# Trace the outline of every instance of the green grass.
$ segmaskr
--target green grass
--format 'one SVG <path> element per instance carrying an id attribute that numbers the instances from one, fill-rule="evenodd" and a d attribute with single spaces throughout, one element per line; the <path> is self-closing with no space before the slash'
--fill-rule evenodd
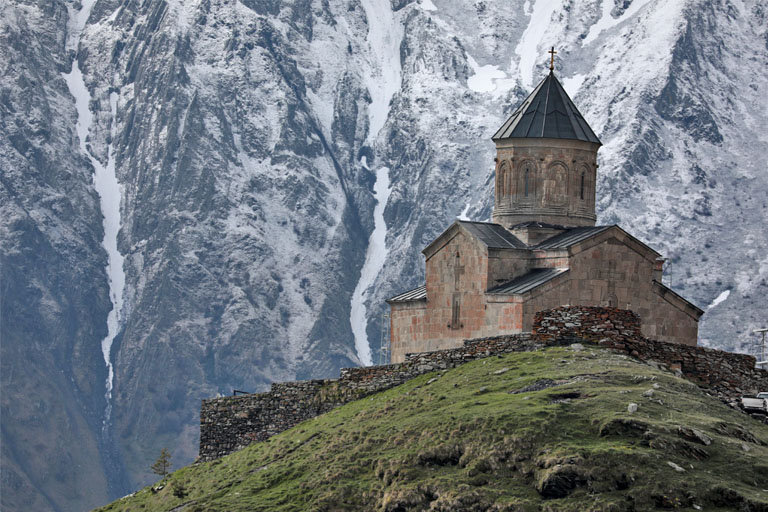
<path id="1" fill-rule="evenodd" d="M 693 384 L 630 359 L 597 348 L 574 353 L 570 348 L 551 348 L 543 351 L 513 354 L 476 361 L 449 371 L 427 374 L 398 387 L 349 404 L 220 460 L 182 468 L 154 485 L 100 509 L 104 511 L 181 510 L 187 511 L 438 510 L 580 511 L 677 509 L 738 510 L 746 502 L 751 510 L 768 510 L 768 447 L 768 428 L 703 393 Z M 678 426 L 693 427 L 713 439 L 709 447 L 684 440 L 678 433 Z M 511 394 L 542 379 L 565 382 L 542 390 Z M 742 441 L 736 433 L 740 427 L 753 434 L 757 442 Z M 631 401 L 639 405 L 638 411 L 630 415 L 626 408 Z M 668 462 L 686 469 L 678 473 Z M 498 375 L 493 372 L 506 368 L 510 370 Z M 653 388 L 653 397 L 642 396 Z"/>

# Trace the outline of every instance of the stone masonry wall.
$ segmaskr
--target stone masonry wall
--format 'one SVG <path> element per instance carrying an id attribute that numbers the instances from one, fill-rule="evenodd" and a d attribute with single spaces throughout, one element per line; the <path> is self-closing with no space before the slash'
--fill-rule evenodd
<path id="1" fill-rule="evenodd" d="M 523 222 L 536 221 L 548 224 L 570 226 L 593 226 L 595 222 L 595 195 L 598 145 L 583 141 L 556 139 L 525 139 L 516 138 L 497 141 L 497 161 L 493 221 L 505 227 L 509 227 Z M 525 184 L 525 172 L 527 168 L 529 177 L 527 191 Z M 582 197 L 581 178 L 582 171 L 585 179 Z"/>
<path id="2" fill-rule="evenodd" d="M 537 312 L 564 304 L 618 307 L 636 312 L 641 319 L 642 335 L 648 338 L 690 345 L 697 345 L 698 321 L 692 310 L 686 311 L 682 301 L 676 305 L 662 296 L 667 289 L 653 281 L 658 278 L 654 253 L 647 252 L 643 254 L 633 249 L 635 243 L 618 228 L 611 228 L 590 239 L 566 262 L 553 261 L 543 253 L 535 267 L 565 266 L 570 268 L 566 274 L 540 286 L 525 299 L 521 332 L 531 330 Z"/>
<path id="3" fill-rule="evenodd" d="M 534 340 L 531 334 L 519 334 L 489 338 L 467 340 L 462 347 L 445 350 L 406 355 L 406 362 L 388 365 L 341 369 L 340 379 L 335 379 L 273 384 L 269 392 L 203 400 L 201 408 L 200 443 L 199 458 L 204 461 L 215 459 L 242 448 L 254 442 L 263 441 L 306 420 L 344 404 L 401 384 L 415 377 L 432 371 L 451 368 L 472 360 L 504 353 L 534 350 L 543 346 Z"/>
<path id="4" fill-rule="evenodd" d="M 664 365 L 701 386 L 711 390 L 727 401 L 737 400 L 742 394 L 752 394 L 768 390 L 768 371 L 755 368 L 756 359 L 749 355 L 733 353 L 696 346 L 685 345 L 646 339 L 640 333 L 640 318 L 631 311 L 612 308 L 574 306 L 553 309 L 536 313 L 534 336 L 544 344 L 563 344 L 566 338 L 577 338 L 625 353 L 638 359 Z"/>
<path id="5" fill-rule="evenodd" d="M 407 355 L 404 362 L 390 365 L 342 369 L 339 379 L 319 380 L 274 384 L 269 392 L 206 400 L 202 401 L 199 458 L 204 461 L 216 459 L 255 442 L 263 441 L 306 420 L 329 411 L 338 406 L 399 385 L 419 375 L 437 370 L 452 368 L 469 361 L 504 353 L 535 350 L 548 345 L 565 345 L 573 343 L 594 343 L 654 364 L 665 366 L 731 402 L 742 394 L 768 390 L 768 371 L 755 369 L 754 357 L 704 348 L 650 340 L 640 335 L 640 318 L 630 311 L 613 308 L 572 306 L 546 310 L 536 314 L 532 333 L 517 334 L 466 340 L 462 347 Z"/>
<path id="6" fill-rule="evenodd" d="M 596 342 L 607 337 L 623 336 L 642 339 L 640 318 L 634 312 L 617 308 L 580 306 L 566 306 L 537 312 L 534 317 L 532 332 L 537 338 L 545 342 L 555 340 L 563 336 L 576 337 L 586 341 Z"/>

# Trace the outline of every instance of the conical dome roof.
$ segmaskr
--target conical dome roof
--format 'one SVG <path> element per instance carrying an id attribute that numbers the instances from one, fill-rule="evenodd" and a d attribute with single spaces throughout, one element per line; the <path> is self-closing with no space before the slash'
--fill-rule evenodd
<path id="1" fill-rule="evenodd" d="M 538 85 L 522 104 L 492 137 L 493 141 L 510 138 L 548 138 L 577 140 L 602 144 L 576 107 L 554 74 L 550 72 L 548 76 Z"/>

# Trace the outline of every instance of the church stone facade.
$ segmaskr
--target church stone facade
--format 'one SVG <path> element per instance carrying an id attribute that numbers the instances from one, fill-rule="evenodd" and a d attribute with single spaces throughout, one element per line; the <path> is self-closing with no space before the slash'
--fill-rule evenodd
<path id="1" fill-rule="evenodd" d="M 404 361 L 405 354 L 457 347 L 466 339 L 530 331 L 535 312 L 564 305 L 604 306 L 630 309 L 640 316 L 644 337 L 696 346 L 699 319 L 704 312 L 662 284 L 662 255 L 617 226 L 596 226 L 595 203 L 597 152 L 601 144 L 551 71 L 493 137 L 497 150 L 493 222 L 457 221 L 422 251 L 426 259 L 426 284 L 386 300 L 391 308 L 391 362 Z"/>

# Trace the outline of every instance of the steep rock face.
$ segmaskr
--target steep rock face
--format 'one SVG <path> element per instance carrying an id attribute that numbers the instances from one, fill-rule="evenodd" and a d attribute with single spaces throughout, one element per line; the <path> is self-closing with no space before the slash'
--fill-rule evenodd
<path id="1" fill-rule="evenodd" d="M 118 92 L 118 135 L 114 142 L 119 178 L 124 185 L 121 249 L 126 258 L 125 320 L 115 361 L 114 431 L 130 474 L 144 482 L 151 477 L 146 463 L 161 444 L 169 445 L 179 461 L 190 461 L 196 453 L 198 399 L 235 389 L 262 390 L 270 383 L 303 375 L 332 375 L 339 367 L 358 364 L 351 346 L 348 305 L 365 240 L 358 209 L 371 210 L 370 175 L 355 162 L 367 135 L 366 101 L 353 62 L 330 69 L 319 64 L 327 52 L 348 51 L 349 41 L 335 41 L 333 32 L 318 45 L 315 38 L 338 23 L 328 4 L 316 12 L 303 3 L 271 8 L 266 18 L 260 4 L 194 5 L 153 2 L 116 6 L 90 22 L 84 42 L 94 95 L 105 97 L 111 89 Z M 365 19 L 361 9 L 358 29 L 365 36 Z"/>
<path id="2" fill-rule="evenodd" d="M 701 325 L 702 341 L 723 340 L 719 348 L 742 349 L 758 322 L 768 274 L 765 187 L 760 175 L 768 113 L 761 106 L 768 90 L 765 8 L 756 1 L 689 0 L 672 5 L 658 0 L 563 2 L 398 2 L 298 0 L 285 2 L 203 0 L 198 2 L 97 0 L 76 46 L 93 117 L 88 139 L 89 152 L 105 164 L 112 149 L 121 195 L 122 228 L 117 238 L 126 276 L 122 322 L 110 356 L 115 369 L 111 422 L 102 433 L 106 369 L 100 349 L 110 305 L 99 200 L 91 182 L 92 166 L 77 146 L 74 101 L 60 75 L 71 68 L 66 50 L 67 5 L 16 1 L 4 8 L 1 148 L 3 418 L 27 418 L 13 408 L 31 408 L 26 396 L 39 396 L 40 440 L 44 431 L 60 433 L 67 453 L 33 455 L 28 420 L 3 422 L 3 462 L 17 476 L 3 481 L 3 495 L 12 510 L 32 487 L 41 503 L 55 501 L 61 509 L 83 508 L 84 502 L 61 491 L 65 487 L 98 499 L 108 477 L 112 496 L 152 480 L 148 467 L 165 445 L 180 465 L 196 455 L 198 399 L 238 389 L 262 391 L 271 381 L 334 375 L 339 367 L 359 364 L 350 322 L 350 300 L 365 267 L 368 238 L 374 227 L 373 187 L 379 169 L 387 166 L 391 190 L 382 216 L 386 224 L 386 261 L 365 295 L 367 334 L 376 361 L 385 297 L 423 280 L 422 247 L 459 215 L 485 220 L 491 213 L 494 150 L 489 137 L 546 72 L 546 48 L 558 47 L 557 74 L 603 142 L 599 173 L 599 223 L 618 223 L 672 259 L 667 274 L 674 288 L 704 308 L 713 303 Z M 44 459 L 63 466 L 101 459 L 106 466 L 88 465 L 93 474 L 66 475 L 66 486 L 45 479 Z M 109 96 L 116 95 L 114 117 Z"/>
<path id="3" fill-rule="evenodd" d="M 110 497 L 103 465 L 100 458 L 101 416 L 105 406 L 104 385 L 107 374 L 99 346 L 106 332 L 105 318 L 110 306 L 104 268 L 107 258 L 99 242 L 103 236 L 97 195 L 93 192 L 90 163 L 76 150 L 75 110 L 61 72 L 69 67 L 65 47 L 68 17 L 65 5 L 41 1 L 2 7 L 0 26 L 0 124 L 0 333 L 0 415 L 2 419 L 2 474 L 0 506 L 3 510 L 66 510 L 90 508 Z"/>

